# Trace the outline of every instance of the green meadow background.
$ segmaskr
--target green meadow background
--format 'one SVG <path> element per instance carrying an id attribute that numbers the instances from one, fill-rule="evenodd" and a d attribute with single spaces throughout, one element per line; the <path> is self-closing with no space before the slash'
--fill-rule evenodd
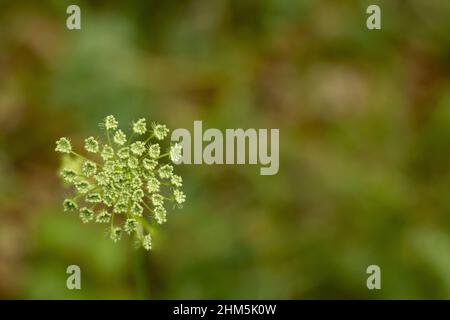
<path id="1" fill-rule="evenodd" d="M 263 298 L 286 299 L 338 298 L 385 299 L 450 298 L 450 2 L 445 0 L 365 1 L 240 0 L 130 1 L 20 1 L 0 1 L 0 299 L 140 299 Z M 61 162 L 54 150 L 56 138 L 68 135 L 78 148 L 86 136 L 102 134 L 97 124 L 105 115 L 114 114 L 125 128 L 134 119 L 142 117 L 168 124 L 172 128 L 192 128 L 194 120 L 202 120 L 204 128 L 280 128 L 280 170 L 276 176 L 260 176 L 259 166 L 182 165 L 177 168 L 183 177 L 188 201 L 183 210 L 170 210 L 167 221 L 154 236 L 154 248 L 149 254 L 134 250 L 126 240 L 114 245 L 106 236 L 102 225 L 82 224 L 76 214 L 62 212 L 61 202 L 67 192 L 56 175 Z M 373 263 L 382 267 L 382 289 L 371 291 L 366 288 L 366 268 Z M 378 4 L 382 10 L 382 31 L 366 29 L 367 5 Z M 81 266 L 82 290 L 66 290 L 66 267 L 73 264 Z M 67 5 L 78 4 L 81 8 L 82 30 L 66 30 Z"/>

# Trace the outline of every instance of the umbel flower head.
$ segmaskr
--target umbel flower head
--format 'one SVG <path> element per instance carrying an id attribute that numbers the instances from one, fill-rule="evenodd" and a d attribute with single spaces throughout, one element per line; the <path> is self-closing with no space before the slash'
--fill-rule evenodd
<path id="1" fill-rule="evenodd" d="M 140 119 L 132 124 L 132 131 L 128 136 L 120 129 L 114 116 L 110 115 L 105 118 L 101 124 L 105 131 L 106 142 L 102 142 L 94 137 L 89 137 L 84 140 L 84 146 L 86 157 L 73 151 L 70 140 L 64 137 L 60 138 L 56 143 L 55 151 L 64 154 L 68 154 L 78 158 L 81 164 L 78 168 L 63 168 L 60 173 L 61 178 L 67 183 L 73 186 L 74 194 L 63 201 L 63 210 L 69 212 L 78 212 L 82 223 L 96 222 L 108 225 L 108 234 L 115 243 L 125 234 L 134 236 L 145 250 L 152 249 L 152 239 L 151 230 L 154 224 L 166 223 L 167 217 L 166 205 L 171 202 L 180 208 L 185 201 L 186 197 L 182 190 L 182 178 L 174 174 L 172 162 L 176 163 L 181 159 L 182 147 L 178 144 L 172 145 L 167 152 L 162 153 L 160 143 L 167 137 L 169 130 L 165 125 L 153 123 L 151 128 L 147 128 L 146 119 Z"/>

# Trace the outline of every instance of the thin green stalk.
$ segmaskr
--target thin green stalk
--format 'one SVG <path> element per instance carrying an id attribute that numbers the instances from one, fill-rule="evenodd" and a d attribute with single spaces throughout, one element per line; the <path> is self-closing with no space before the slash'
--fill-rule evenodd
<path id="1" fill-rule="evenodd" d="M 140 250 L 133 250 L 134 271 L 137 290 L 138 299 L 144 300 L 148 300 L 150 298 L 150 294 L 149 281 L 147 271 L 146 256 L 144 251 Z"/>
<path id="2" fill-rule="evenodd" d="M 102 165 L 95 161 L 87 158 L 73 151 L 71 151 L 72 154 L 81 158 L 87 161 L 90 161 L 96 164 L 97 166 L 102 167 L 103 167 Z"/>
<path id="3" fill-rule="evenodd" d="M 147 144 L 154 136 L 154 134 L 152 134 L 145 140 L 144 144 Z"/>
<path id="4" fill-rule="evenodd" d="M 161 155 L 157 158 L 155 159 L 157 160 L 164 157 L 168 156 L 170 153 L 169 152 Z"/>

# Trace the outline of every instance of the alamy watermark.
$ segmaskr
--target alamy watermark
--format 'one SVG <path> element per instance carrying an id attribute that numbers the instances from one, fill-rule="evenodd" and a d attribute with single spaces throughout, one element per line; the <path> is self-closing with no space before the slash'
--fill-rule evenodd
<path id="1" fill-rule="evenodd" d="M 79 6 L 72 4 L 67 7 L 66 12 L 69 15 L 66 20 L 66 27 L 70 30 L 81 30 L 81 10 Z M 381 10 L 379 6 L 372 4 L 367 7 L 366 13 L 371 15 L 366 19 L 366 25 L 369 30 L 377 29 L 377 30 L 381 29 Z"/>
<path id="2" fill-rule="evenodd" d="M 75 289 L 80 290 L 81 288 L 81 270 L 79 266 L 77 265 L 69 265 L 66 270 L 66 273 L 70 275 L 67 279 L 66 281 L 66 285 L 69 290 L 73 290 Z"/>
<path id="3" fill-rule="evenodd" d="M 73 29 L 80 30 L 81 28 L 81 10 L 79 6 L 77 5 L 69 5 L 66 10 L 66 13 L 70 15 L 66 18 L 66 27 L 70 30 L 75 30 Z"/>
<path id="4" fill-rule="evenodd" d="M 377 29 L 377 30 L 381 29 L 381 10 L 379 6 L 377 5 L 369 5 L 366 10 L 366 13 L 371 15 L 367 18 L 366 23 L 366 25 L 369 30 L 372 30 Z"/>
<path id="5" fill-rule="evenodd" d="M 250 128 L 245 130 L 240 128 L 234 129 L 225 129 L 225 133 L 215 128 L 209 128 L 203 132 L 203 125 L 202 121 L 194 121 L 193 127 L 193 137 L 189 130 L 184 128 L 180 128 L 173 130 L 170 141 L 180 144 L 182 148 L 182 155 L 177 164 L 261 164 L 260 175 L 274 175 L 278 173 L 279 167 L 279 129 L 256 129 Z"/>
<path id="6" fill-rule="evenodd" d="M 371 275 L 366 279 L 366 285 L 369 290 L 380 289 L 381 289 L 381 268 L 377 265 L 371 265 L 367 267 L 366 272 L 366 273 Z"/>

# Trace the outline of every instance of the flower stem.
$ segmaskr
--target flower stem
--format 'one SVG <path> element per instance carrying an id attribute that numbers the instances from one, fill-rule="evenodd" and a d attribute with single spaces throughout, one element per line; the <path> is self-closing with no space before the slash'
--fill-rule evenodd
<path id="1" fill-rule="evenodd" d="M 130 136 L 127 142 L 127 146 L 129 146 L 131 142 L 134 137 L 135 133 L 133 132 Z"/>
<path id="2" fill-rule="evenodd" d="M 146 255 L 145 251 L 141 250 L 133 250 L 134 270 L 136 284 L 138 295 L 138 299 L 145 300 L 149 299 L 150 297 L 149 281 L 146 266 L 147 266 L 146 259 Z"/>
<path id="3" fill-rule="evenodd" d="M 113 147 L 111 141 L 110 136 L 108 128 L 106 131 L 107 135 L 107 138 L 109 146 Z"/>
<path id="4" fill-rule="evenodd" d="M 169 155 L 169 151 L 168 153 L 165 153 L 161 155 L 157 158 L 155 159 L 157 160 L 161 158 L 165 157 Z"/>
<path id="5" fill-rule="evenodd" d="M 146 143 L 149 142 L 151 138 L 152 139 L 154 136 L 154 134 L 152 134 L 145 140 L 144 144 L 148 144 Z"/>
<path id="6" fill-rule="evenodd" d="M 73 151 L 71 151 L 72 154 L 81 158 L 87 161 L 89 161 L 93 162 L 100 167 L 104 167 L 102 165 L 95 161 L 87 158 Z"/>

